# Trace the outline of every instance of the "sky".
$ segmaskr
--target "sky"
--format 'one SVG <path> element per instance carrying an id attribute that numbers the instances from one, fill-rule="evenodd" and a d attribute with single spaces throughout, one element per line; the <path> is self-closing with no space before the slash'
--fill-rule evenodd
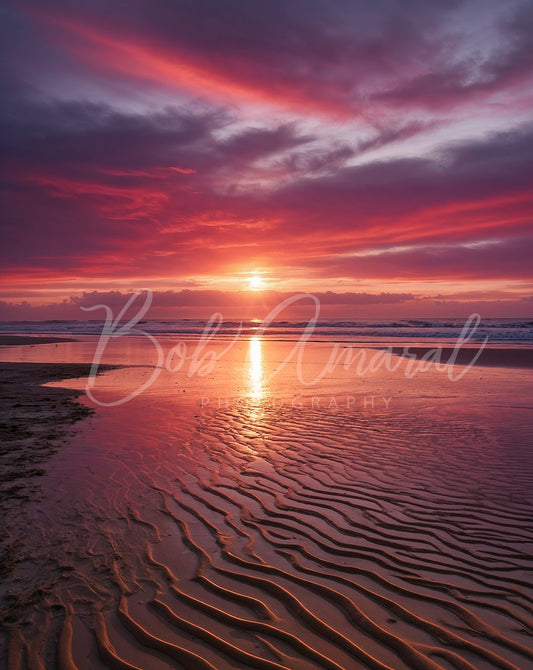
<path id="1" fill-rule="evenodd" d="M 1 246 L 0 319 L 87 318 L 79 308 L 111 299 L 117 305 L 136 289 L 151 288 L 158 316 L 203 316 L 220 306 L 233 316 L 254 316 L 281 298 L 300 292 L 320 293 L 328 313 L 391 316 L 461 316 L 475 310 L 488 317 L 533 315 L 533 0 L 444 0 L 131 0 L 111 3 L 101 0 L 19 0 L 0 4 L 2 106 L 0 112 Z"/>

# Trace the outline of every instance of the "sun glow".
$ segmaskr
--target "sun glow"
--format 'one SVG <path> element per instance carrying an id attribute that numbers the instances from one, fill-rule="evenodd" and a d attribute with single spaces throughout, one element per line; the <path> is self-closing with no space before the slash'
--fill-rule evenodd
<path id="1" fill-rule="evenodd" d="M 264 284 L 263 280 L 260 276 L 256 275 L 252 275 L 249 279 L 249 289 L 255 291 L 260 290 L 263 288 Z"/>

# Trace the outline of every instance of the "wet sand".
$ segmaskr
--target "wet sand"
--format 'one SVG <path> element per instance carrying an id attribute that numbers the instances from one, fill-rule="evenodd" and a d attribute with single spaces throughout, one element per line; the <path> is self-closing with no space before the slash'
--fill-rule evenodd
<path id="1" fill-rule="evenodd" d="M 0 454 L 3 460 L 2 474 L 0 478 L 2 485 L 9 481 L 19 479 L 24 480 L 28 475 L 31 463 L 40 460 L 40 454 L 47 454 L 63 433 L 65 427 L 90 414 L 92 410 L 72 401 L 82 393 L 73 389 L 45 388 L 40 385 L 46 382 L 87 375 L 89 369 L 88 365 L 13 363 L 0 363 L 0 410 L 2 418 L 0 425 L 2 433 L 2 450 Z M 30 456 L 29 449 L 36 453 Z"/>
<path id="2" fill-rule="evenodd" d="M 161 376 L 157 385 L 125 405 L 99 409 L 90 419 L 76 423 L 76 434 L 48 458 L 39 500 L 26 504 L 28 528 L 3 594 L 6 658 L 9 668 L 197 668 L 219 670 L 234 668 L 437 670 L 525 669 L 533 665 L 533 470 L 530 372 L 492 368 L 452 384 L 432 371 L 409 382 L 386 374 L 345 383 L 338 377 L 329 382 L 327 393 L 391 394 L 402 389 L 408 394 L 399 405 L 367 407 L 361 401 L 348 412 L 328 407 L 315 411 L 305 394 L 301 405 L 273 403 L 260 377 L 280 360 L 278 351 L 266 351 L 250 363 L 249 385 L 243 394 L 233 360 L 221 379 Z M 100 398 L 111 400 L 136 369 L 104 374 Z M 200 407 L 197 394 L 232 396 L 237 390 L 240 400 Z M 302 390 L 290 383 L 288 367 L 283 387 L 289 399 Z"/>
<path id="3" fill-rule="evenodd" d="M 17 548 L 21 541 L 15 526 L 21 526 L 18 511 L 25 503 L 35 499 L 39 494 L 38 479 L 45 474 L 48 460 L 72 434 L 76 423 L 94 413 L 93 409 L 74 401 L 83 393 L 74 389 L 42 387 L 44 383 L 72 378 L 86 377 L 91 367 L 85 364 L 15 363 L 0 362 L 0 460 L 1 464 L 0 481 L 0 514 L 3 521 L 0 533 L 0 576 L 7 577 L 17 562 Z M 41 340 L 62 341 L 55 338 L 34 338 Z M 18 339 L 10 344 L 20 344 Z M 23 337 L 25 341 L 35 339 Z"/>

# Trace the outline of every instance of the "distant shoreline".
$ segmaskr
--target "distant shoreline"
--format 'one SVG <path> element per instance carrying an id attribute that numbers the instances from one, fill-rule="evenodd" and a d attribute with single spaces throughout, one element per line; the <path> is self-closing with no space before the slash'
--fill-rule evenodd
<path id="1" fill-rule="evenodd" d="M 507 367 L 529 369 L 533 368 L 533 348 L 521 347 L 493 347 L 487 346 L 473 365 L 480 367 Z M 453 346 L 412 346 L 408 345 L 398 346 L 379 346 L 362 343 L 347 344 L 345 346 L 361 349 L 369 349 L 381 351 L 391 351 L 393 355 L 407 358 L 411 355 L 415 356 L 419 361 L 430 352 L 436 349 L 440 350 L 440 365 L 446 364 L 455 350 Z M 80 340 L 70 337 L 53 336 L 17 335 L 0 335 L 0 347 L 46 344 L 58 344 L 66 342 L 79 342 Z M 455 360 L 456 365 L 469 365 L 478 353 L 480 347 L 471 347 L 465 348 L 461 347 L 458 351 Z M 310 343 L 317 342 L 327 342 L 327 339 L 309 340 Z M 279 341 L 272 338 L 265 338 L 270 341 Z"/>
<path id="2" fill-rule="evenodd" d="M 35 344 L 45 344 L 69 342 L 75 342 L 80 341 L 70 337 L 44 336 L 18 335 L 0 335 L 0 346 L 34 345 Z"/>
<path id="3" fill-rule="evenodd" d="M 494 367 L 533 368 L 533 349 L 527 348 L 493 348 L 485 347 L 473 365 L 481 367 Z M 410 355 L 414 355 L 420 361 L 423 356 L 436 349 L 439 349 L 441 353 L 440 358 L 441 364 L 446 364 L 456 349 L 452 347 L 407 346 L 405 347 L 392 347 L 389 349 L 379 347 L 379 350 L 384 351 L 390 350 L 394 355 L 401 356 L 406 358 Z M 480 347 L 471 347 L 469 348 L 462 348 L 458 350 L 455 360 L 455 365 L 467 365 L 473 361 Z M 403 352 L 407 349 L 407 353 Z"/>

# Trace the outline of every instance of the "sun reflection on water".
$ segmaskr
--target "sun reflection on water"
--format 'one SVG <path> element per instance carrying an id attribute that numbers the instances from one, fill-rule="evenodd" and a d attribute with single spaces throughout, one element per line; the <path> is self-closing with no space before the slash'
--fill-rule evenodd
<path id="1" fill-rule="evenodd" d="M 264 395 L 263 384 L 263 376 L 262 355 L 261 342 L 260 338 L 251 338 L 249 345 L 249 369 L 248 373 L 250 390 L 249 388 L 249 394 L 252 399 L 258 401 L 262 399 Z"/>

